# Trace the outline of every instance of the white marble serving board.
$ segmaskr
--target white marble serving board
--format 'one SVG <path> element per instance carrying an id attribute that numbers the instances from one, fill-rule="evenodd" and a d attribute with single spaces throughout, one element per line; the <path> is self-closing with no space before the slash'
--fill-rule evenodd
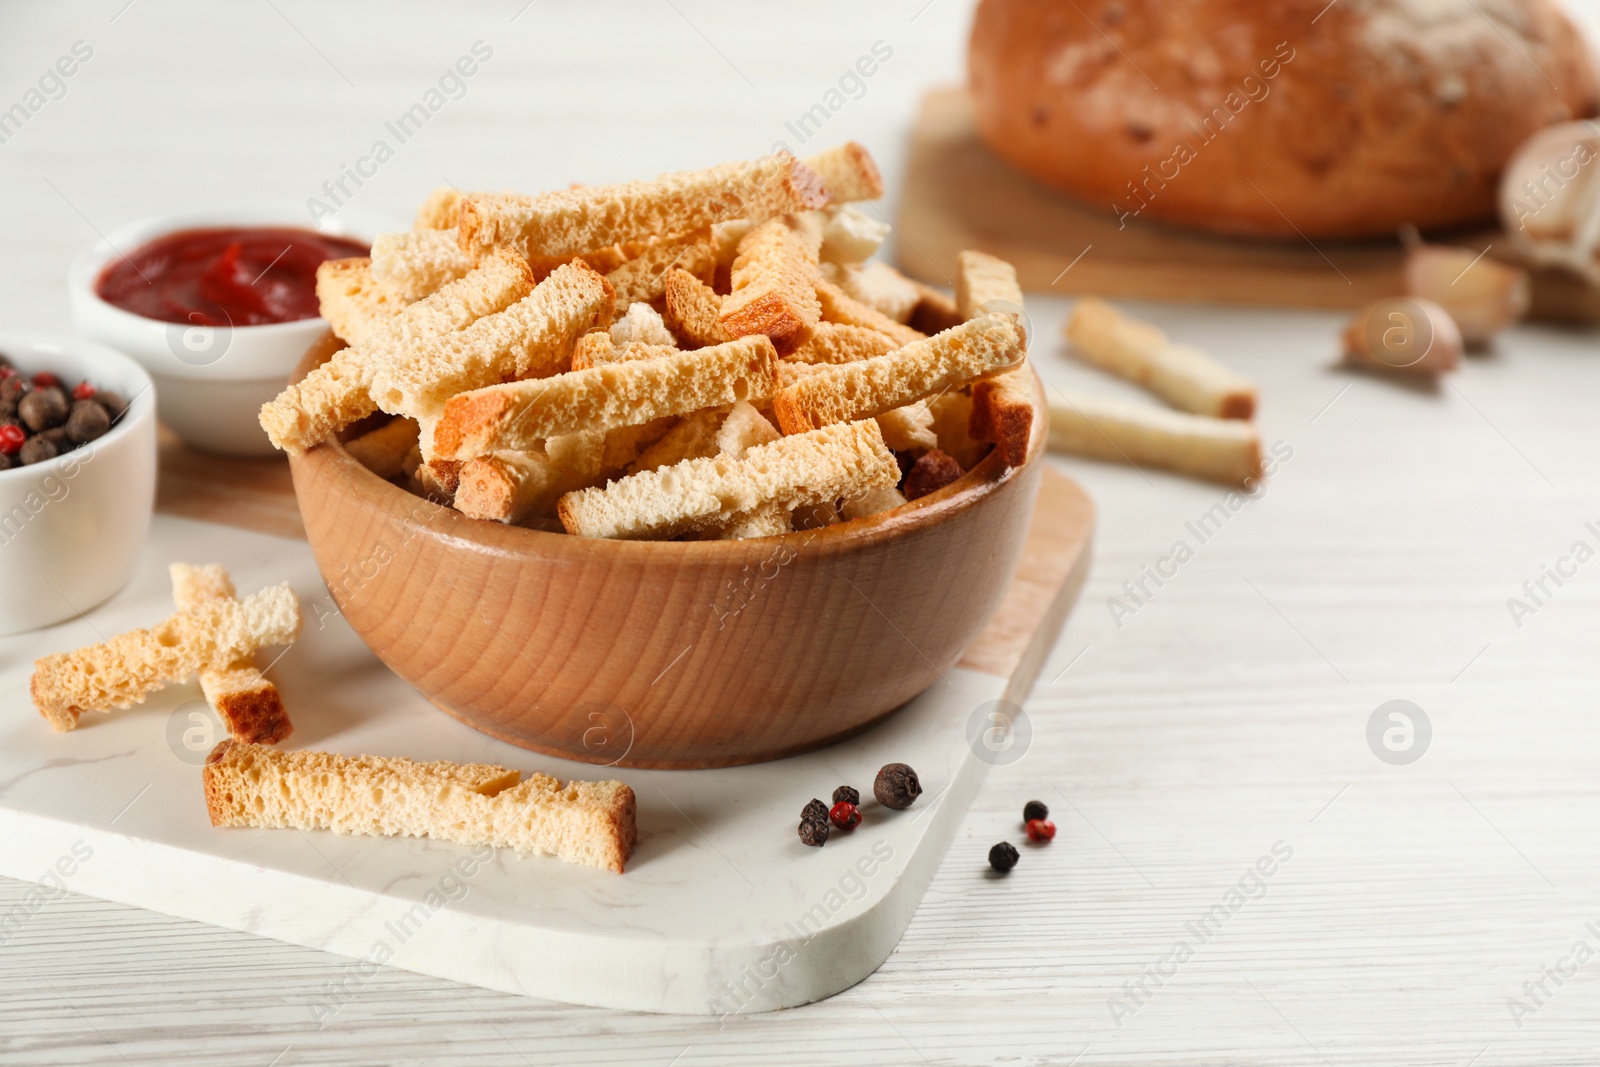
<path id="1" fill-rule="evenodd" d="M 350 956 L 339 980 L 306 995 L 316 1021 L 332 1017 L 384 964 L 504 991 L 619 1009 L 705 1014 L 764 1011 L 806 1003 L 844 990 L 877 969 L 896 945 L 987 769 L 966 738 L 976 709 L 1001 697 L 1004 679 L 959 668 L 879 728 L 819 752 L 757 766 L 705 771 L 614 771 L 555 759 L 493 740 L 449 718 L 382 666 L 334 611 L 306 543 L 158 514 L 137 578 L 111 602 L 67 624 L 0 641 L 0 874 L 43 884 L 42 893 L 77 892 Z M 77 731 L 57 735 L 32 708 L 28 688 L 32 660 L 156 621 L 172 610 L 166 566 L 171 560 L 224 563 L 242 593 L 290 579 L 307 612 L 302 638 L 269 666 L 297 726 L 289 746 L 421 758 L 487 762 L 564 777 L 621 777 L 639 797 L 639 843 L 624 875 L 419 839 L 371 839 L 291 830 L 213 829 L 205 813 L 199 768 L 220 730 L 193 683 L 167 689 L 132 711 L 85 715 Z M 863 790 L 865 824 L 817 849 L 803 846 L 795 833 L 800 807 L 845 782 Z M 916 767 L 927 791 L 913 809 L 892 812 L 869 798 L 872 777 L 889 760 Z"/>

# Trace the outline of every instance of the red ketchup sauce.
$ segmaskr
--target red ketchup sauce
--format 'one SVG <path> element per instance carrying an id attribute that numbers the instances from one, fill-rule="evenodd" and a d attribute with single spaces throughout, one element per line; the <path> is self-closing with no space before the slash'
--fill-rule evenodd
<path id="1" fill-rule="evenodd" d="M 102 271 L 95 292 L 108 303 L 135 314 L 162 321 L 203 326 L 243 326 L 268 324 L 315 318 L 319 313 L 315 287 L 316 269 L 324 260 L 367 256 L 368 246 L 355 241 L 302 229 L 286 228 L 217 228 L 182 230 L 160 237 L 113 261 Z"/>

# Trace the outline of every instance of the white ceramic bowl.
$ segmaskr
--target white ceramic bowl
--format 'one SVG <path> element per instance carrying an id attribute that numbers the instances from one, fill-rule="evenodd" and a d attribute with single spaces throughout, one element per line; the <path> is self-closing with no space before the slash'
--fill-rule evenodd
<path id="1" fill-rule="evenodd" d="M 302 205 L 232 208 L 157 217 L 123 225 L 74 257 L 68 271 L 69 300 L 76 332 L 129 354 L 147 369 L 157 385 L 160 417 L 187 442 L 206 451 L 239 456 L 264 456 L 276 454 L 257 420 L 259 409 L 285 386 L 289 373 L 312 342 L 328 328 L 321 317 L 278 324 L 235 327 L 199 327 L 150 319 L 113 306 L 96 295 L 96 283 L 108 263 L 154 239 L 180 230 L 221 227 L 282 226 L 309 230 L 369 242 L 378 230 L 400 228 L 343 212 L 310 225 Z"/>
<path id="2" fill-rule="evenodd" d="M 132 359 L 98 344 L 74 338 L 22 333 L 0 333 L 0 350 L 27 376 L 50 370 L 69 388 L 83 380 L 118 393 L 131 404 L 124 416 L 102 437 L 47 462 L 0 471 L 0 636 L 53 625 L 100 605 L 125 585 L 133 575 L 149 530 L 156 484 L 156 400 L 150 375 Z"/>

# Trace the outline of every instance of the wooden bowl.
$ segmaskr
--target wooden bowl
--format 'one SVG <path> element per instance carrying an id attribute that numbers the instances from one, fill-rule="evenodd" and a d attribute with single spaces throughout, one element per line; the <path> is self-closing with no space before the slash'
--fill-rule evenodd
<path id="1" fill-rule="evenodd" d="M 1010 469 L 993 453 L 952 485 L 888 514 L 774 538 L 699 542 L 637 542 L 587 539 L 476 520 L 418 497 L 366 470 L 334 442 L 291 459 L 296 495 L 320 571 L 347 622 L 383 662 L 447 713 L 492 736 L 534 750 L 584 762 L 650 768 L 704 768 L 761 762 L 817 748 L 857 733 L 890 714 L 949 671 L 998 605 L 1021 553 L 1040 482 L 1045 416 L 1041 408 L 1026 464 Z M 295 381 L 342 346 L 331 334 L 315 344 L 296 370 Z"/>

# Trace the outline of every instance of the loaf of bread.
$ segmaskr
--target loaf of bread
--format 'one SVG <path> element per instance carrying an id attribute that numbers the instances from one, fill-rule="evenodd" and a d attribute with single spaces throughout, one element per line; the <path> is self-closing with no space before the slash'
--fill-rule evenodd
<path id="1" fill-rule="evenodd" d="M 303 751 L 291 752 L 230 740 L 215 747 L 202 771 L 208 815 L 213 826 L 313 829 L 372 836 L 412 836 L 514 849 L 518 854 L 538 854 L 621 873 L 636 841 L 636 800 L 631 788 L 619 781 L 562 781 L 539 773 L 522 780 L 518 771 L 496 766 Z"/>
<path id="2" fill-rule="evenodd" d="M 1219 232 L 1301 238 L 1389 235 L 1405 223 L 1427 229 L 1492 219 L 1498 176 L 1517 146 L 1541 127 L 1595 113 L 1596 79 L 1584 43 L 1554 0 L 1276 0 L 1135 0 L 1081 5 L 1068 0 L 983 0 L 976 13 L 969 51 L 969 74 L 979 130 L 992 151 L 1031 175 L 1123 220 L 1162 220 Z"/>

